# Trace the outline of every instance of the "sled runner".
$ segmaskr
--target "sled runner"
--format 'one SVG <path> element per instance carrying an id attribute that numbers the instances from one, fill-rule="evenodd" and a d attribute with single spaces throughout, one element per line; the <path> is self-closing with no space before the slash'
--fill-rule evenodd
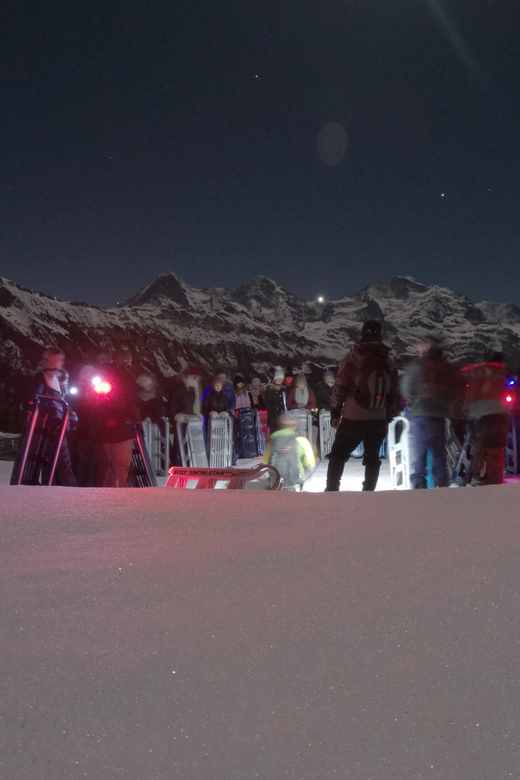
<path id="1" fill-rule="evenodd" d="M 157 485 L 146 443 L 145 437 L 142 425 L 136 425 L 136 435 L 133 447 L 131 466 L 129 470 L 128 486 L 132 487 L 156 487 Z"/>
<path id="2" fill-rule="evenodd" d="M 224 468 L 195 468 L 173 467 L 169 470 L 169 477 L 165 487 L 186 488 L 191 482 L 195 489 L 214 489 L 219 485 L 228 489 L 244 489 L 246 483 L 258 480 L 264 476 L 268 477 L 266 490 L 282 490 L 282 480 L 277 470 L 271 466 L 262 464 L 254 468 L 250 469 Z"/>
<path id="3" fill-rule="evenodd" d="M 66 433 L 70 412 L 68 404 L 61 398 L 38 395 L 26 404 L 26 417 L 17 455 L 13 467 L 10 485 L 52 485 L 56 471 L 60 450 Z M 61 420 L 56 417 L 57 405 L 61 407 Z"/>

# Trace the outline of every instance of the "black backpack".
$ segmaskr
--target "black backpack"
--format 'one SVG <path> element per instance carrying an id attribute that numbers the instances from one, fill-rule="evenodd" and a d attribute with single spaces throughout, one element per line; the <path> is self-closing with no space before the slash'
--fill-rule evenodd
<path id="1" fill-rule="evenodd" d="M 387 397 L 390 392 L 392 382 L 389 365 L 386 357 L 385 359 L 370 356 L 364 359 L 359 370 L 354 376 L 353 398 L 359 406 L 365 409 L 375 410 L 385 408 L 387 404 Z"/>

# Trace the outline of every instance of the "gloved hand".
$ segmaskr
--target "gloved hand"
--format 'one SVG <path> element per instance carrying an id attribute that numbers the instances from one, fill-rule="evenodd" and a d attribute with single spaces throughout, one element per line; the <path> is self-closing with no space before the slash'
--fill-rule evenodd
<path id="1" fill-rule="evenodd" d="M 219 413 L 215 411 L 211 411 L 210 413 L 210 417 L 215 417 L 219 416 Z"/>
<path id="2" fill-rule="evenodd" d="M 174 418 L 175 422 L 183 423 L 187 423 L 188 421 L 188 416 L 184 414 L 180 413 L 177 413 Z"/>
<path id="3" fill-rule="evenodd" d="M 224 411 L 220 413 L 220 417 L 222 418 L 226 418 L 229 417 L 229 413 Z"/>

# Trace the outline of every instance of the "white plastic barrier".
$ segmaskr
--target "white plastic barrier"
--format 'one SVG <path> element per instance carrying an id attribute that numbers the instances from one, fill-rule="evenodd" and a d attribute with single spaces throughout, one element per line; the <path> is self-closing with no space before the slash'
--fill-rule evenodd
<path id="1" fill-rule="evenodd" d="M 169 465 L 169 455 L 170 437 L 169 420 L 161 417 L 162 423 L 161 427 L 147 418 L 142 423 L 145 440 L 151 463 L 152 469 L 155 475 L 164 476 L 168 475 Z"/>
<path id="2" fill-rule="evenodd" d="M 511 413 L 508 416 L 508 425 L 507 442 L 505 456 L 505 468 L 506 472 L 514 475 L 518 474 L 518 457 L 517 434 L 517 428 L 515 415 Z"/>
<path id="3" fill-rule="evenodd" d="M 388 445 L 390 470 L 392 489 L 410 489 L 411 485 L 410 481 L 412 452 L 411 441 L 411 425 L 409 419 L 405 417 L 397 417 L 389 424 L 388 435 Z"/>
<path id="4" fill-rule="evenodd" d="M 226 468 L 232 466 L 233 452 L 233 420 L 229 415 L 225 418 L 215 417 L 210 417 L 209 436 L 209 468 Z"/>
<path id="5" fill-rule="evenodd" d="M 196 415 L 189 415 L 187 418 L 187 423 L 177 423 L 176 430 L 181 458 L 183 467 L 187 467 L 208 468 L 208 463 L 204 431 L 204 423 L 203 418 Z"/>
<path id="6" fill-rule="evenodd" d="M 312 445 L 313 440 L 312 429 L 312 417 L 311 412 L 307 409 L 294 409 L 289 412 L 296 420 L 296 435 L 298 436 L 307 438 Z"/>
<path id="7" fill-rule="evenodd" d="M 320 458 L 323 459 L 330 453 L 338 429 L 331 427 L 331 416 L 330 411 L 323 409 L 319 413 L 319 431 L 320 453 Z"/>
<path id="8" fill-rule="evenodd" d="M 267 443 L 269 439 L 269 431 L 267 419 L 267 411 L 258 411 L 257 414 L 258 446 L 259 455 L 263 455 L 265 451 Z"/>

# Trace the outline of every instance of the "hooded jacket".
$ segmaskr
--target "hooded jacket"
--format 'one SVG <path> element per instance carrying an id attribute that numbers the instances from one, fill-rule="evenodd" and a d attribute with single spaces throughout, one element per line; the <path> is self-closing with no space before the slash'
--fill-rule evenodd
<path id="1" fill-rule="evenodd" d="M 390 349 L 380 340 L 375 341 L 361 340 L 345 357 L 339 368 L 332 394 L 331 405 L 331 419 L 337 419 L 341 416 L 345 419 L 366 421 L 371 420 L 387 420 L 393 418 L 399 401 L 397 368 L 389 356 Z M 390 376 L 390 386 L 383 405 L 378 408 L 364 408 L 355 401 L 355 391 L 358 378 L 369 364 L 376 365 Z"/>
<path id="2" fill-rule="evenodd" d="M 461 381 L 459 372 L 449 361 L 445 359 L 440 350 L 431 349 L 427 352 L 424 357 L 410 364 L 403 375 L 401 383 L 401 390 L 402 394 L 409 404 L 411 417 L 417 416 L 444 418 L 452 416 L 453 407 L 461 389 Z"/>

